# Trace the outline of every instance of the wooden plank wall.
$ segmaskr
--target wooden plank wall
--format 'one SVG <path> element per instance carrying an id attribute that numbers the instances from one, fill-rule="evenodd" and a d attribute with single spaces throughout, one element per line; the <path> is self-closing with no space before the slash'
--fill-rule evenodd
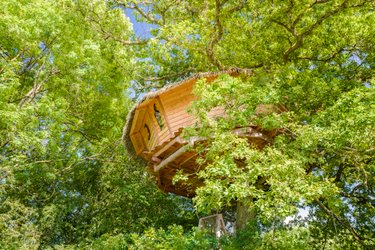
<path id="1" fill-rule="evenodd" d="M 176 132 L 181 128 L 183 128 L 192 125 L 196 119 L 192 115 L 188 114 L 186 110 L 192 101 L 196 99 L 192 92 L 193 88 L 193 82 L 188 82 L 182 85 L 175 88 L 160 95 L 160 99 L 166 114 L 166 118 L 170 126 L 172 134 Z"/>
<path id="2" fill-rule="evenodd" d="M 154 148 L 175 137 L 175 134 L 182 128 L 194 125 L 196 119 L 194 116 L 187 113 L 188 108 L 197 97 L 192 93 L 196 80 L 194 79 L 181 85 L 166 91 L 155 98 L 140 110 L 139 116 L 137 117 L 134 134 L 131 137 L 133 144 L 135 147 L 137 154 L 145 150 L 152 151 Z M 161 113 L 164 125 L 161 130 L 154 115 L 154 111 L 153 106 L 155 102 L 157 105 L 158 109 Z M 217 117 L 221 117 L 225 115 L 224 108 L 222 107 L 218 107 L 213 109 L 209 112 L 208 116 L 213 118 Z M 148 134 L 147 130 L 144 126 L 146 123 L 150 131 L 150 139 L 148 139 Z M 135 134 L 137 129 L 140 134 Z M 214 78 L 206 80 L 212 81 Z"/>
<path id="3" fill-rule="evenodd" d="M 160 143 L 158 144 L 161 144 L 166 141 L 171 137 L 170 132 L 167 126 L 163 128 L 164 129 L 160 131 L 159 134 L 159 139 Z"/>
<path id="4" fill-rule="evenodd" d="M 137 155 L 141 153 L 144 149 L 145 147 L 144 145 L 142 136 L 140 132 L 138 132 L 130 136 L 130 138 L 134 147 L 135 151 Z"/>

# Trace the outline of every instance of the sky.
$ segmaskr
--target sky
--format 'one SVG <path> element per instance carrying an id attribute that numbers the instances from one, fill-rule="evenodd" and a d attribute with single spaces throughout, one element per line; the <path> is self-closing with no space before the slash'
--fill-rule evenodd
<path id="1" fill-rule="evenodd" d="M 135 17 L 133 13 L 133 10 L 129 9 L 124 9 L 124 13 L 130 20 L 133 25 L 133 27 L 134 31 L 137 36 L 137 37 L 145 39 L 146 38 L 150 38 L 153 36 L 150 34 L 150 30 L 151 28 L 155 28 L 158 26 L 142 22 L 138 22 Z"/>

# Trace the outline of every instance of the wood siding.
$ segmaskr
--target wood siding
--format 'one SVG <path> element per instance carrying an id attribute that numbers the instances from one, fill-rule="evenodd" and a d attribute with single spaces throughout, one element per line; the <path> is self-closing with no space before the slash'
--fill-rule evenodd
<path id="1" fill-rule="evenodd" d="M 183 128 L 194 125 L 197 120 L 193 115 L 188 114 L 187 110 L 197 97 L 193 94 L 193 90 L 196 80 L 191 80 L 181 85 L 171 89 L 154 97 L 141 105 L 137 111 L 134 117 L 132 128 L 130 135 L 133 144 L 137 155 L 138 155 L 145 151 L 151 152 L 157 147 L 170 140 L 180 133 Z M 217 107 L 209 112 L 208 116 L 212 118 L 224 116 L 225 113 L 223 107 Z M 161 127 L 156 118 L 154 112 L 155 112 L 154 107 L 155 104 L 160 114 L 163 126 Z"/>
<path id="2" fill-rule="evenodd" d="M 193 116 L 187 113 L 187 109 L 192 102 L 192 101 L 196 100 L 196 96 L 194 96 L 192 92 L 194 84 L 188 83 L 177 87 L 171 91 L 166 92 L 160 95 L 160 99 L 164 108 L 166 114 L 166 118 L 168 121 L 172 134 L 176 133 L 180 129 L 192 125 L 195 119 Z"/>

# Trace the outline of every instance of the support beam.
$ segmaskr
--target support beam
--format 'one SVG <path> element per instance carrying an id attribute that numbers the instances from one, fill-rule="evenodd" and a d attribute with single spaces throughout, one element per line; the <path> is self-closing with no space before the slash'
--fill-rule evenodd
<path id="1" fill-rule="evenodd" d="M 186 143 L 185 140 L 182 139 L 178 136 L 169 142 L 162 148 L 153 155 L 153 157 L 157 157 L 158 159 L 158 155 L 159 156 L 167 150 L 175 143 L 182 143 L 180 144 Z"/>
<path id="2" fill-rule="evenodd" d="M 189 142 L 189 144 L 185 145 L 180 148 L 175 152 L 167 158 L 164 160 L 158 165 L 154 166 L 154 171 L 157 172 L 164 168 L 165 167 L 170 163 L 172 162 L 180 156 L 184 154 L 184 153 L 188 151 L 188 149 L 192 146 Z"/>
<path id="3" fill-rule="evenodd" d="M 154 171 L 157 172 L 159 171 L 175 160 L 186 152 L 190 150 L 190 148 L 194 146 L 195 142 L 206 140 L 206 138 L 195 137 L 191 137 L 193 138 L 190 138 L 189 143 L 185 145 L 180 148 L 167 158 L 165 159 L 159 164 L 155 166 L 154 167 Z"/>
<path id="4" fill-rule="evenodd" d="M 181 166 L 185 164 L 187 162 L 196 156 L 197 156 L 197 153 L 192 154 L 190 157 L 188 157 L 179 164 Z"/>

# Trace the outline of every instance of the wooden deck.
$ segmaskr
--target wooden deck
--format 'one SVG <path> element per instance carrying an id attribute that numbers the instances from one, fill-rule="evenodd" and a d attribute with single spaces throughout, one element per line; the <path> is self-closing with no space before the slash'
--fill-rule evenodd
<path id="1" fill-rule="evenodd" d="M 160 145 L 156 147 L 151 151 L 145 151 L 140 155 L 149 162 L 149 171 L 156 179 L 158 187 L 164 192 L 169 192 L 188 197 L 194 197 L 196 188 L 203 185 L 203 181 L 197 177 L 197 172 L 205 166 L 199 166 L 196 162 L 198 156 L 203 156 L 204 152 L 199 155 L 197 151 L 195 151 L 196 146 L 203 143 L 206 143 L 207 138 L 199 138 L 195 137 L 188 140 L 183 139 L 181 136 L 182 129 L 181 129 L 174 133 L 174 137 L 172 137 Z M 254 145 L 260 150 L 270 143 L 275 135 L 275 131 L 262 131 L 255 126 L 249 126 L 247 127 L 237 128 L 232 131 L 236 136 L 248 138 L 249 143 Z M 190 178 L 186 181 L 173 184 L 174 175 L 180 170 Z"/>

